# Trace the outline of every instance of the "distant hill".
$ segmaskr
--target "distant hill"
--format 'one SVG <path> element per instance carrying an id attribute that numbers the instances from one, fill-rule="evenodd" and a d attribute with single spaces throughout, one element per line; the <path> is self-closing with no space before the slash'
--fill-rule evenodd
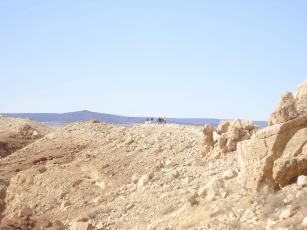
<path id="1" fill-rule="evenodd" d="M 65 113 L 59 114 L 61 113 L 2 113 L 2 115 L 6 115 L 10 117 L 21 118 L 29 118 L 36 121 L 41 122 L 51 122 L 60 124 L 64 124 L 73 122 L 78 121 L 88 121 L 92 119 L 97 119 L 102 122 L 118 124 L 126 125 L 133 124 L 144 123 L 146 118 L 147 117 L 130 117 L 117 115 L 113 115 L 104 113 L 100 113 L 85 110 L 81 111 Z M 217 126 L 221 120 L 226 120 L 223 119 L 199 118 L 166 118 L 168 123 L 174 123 L 186 125 L 204 125 L 208 123 L 212 124 L 213 126 Z M 267 121 L 253 121 L 256 125 L 267 126 Z M 154 118 L 155 123 L 157 118 Z"/>

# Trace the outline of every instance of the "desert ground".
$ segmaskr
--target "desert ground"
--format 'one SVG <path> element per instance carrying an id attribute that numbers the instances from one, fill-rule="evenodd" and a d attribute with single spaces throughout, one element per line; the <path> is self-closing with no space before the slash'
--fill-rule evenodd
<path id="1" fill-rule="evenodd" d="M 138 229 L 142 230 L 215 229 L 307 229 L 307 130 L 307 80 L 297 87 L 296 93 L 285 92 L 270 117 L 268 127 L 255 126 L 252 121 L 239 119 L 221 121 L 217 128 L 209 124 L 202 126 L 194 126 L 174 124 L 153 124 L 147 122 L 129 127 L 105 123 L 98 120 L 69 123 L 57 128 L 28 119 L 13 118 L 5 116 L 0 117 L 0 230 L 23 229 L 66 229 L 75 230 L 98 229 Z"/>

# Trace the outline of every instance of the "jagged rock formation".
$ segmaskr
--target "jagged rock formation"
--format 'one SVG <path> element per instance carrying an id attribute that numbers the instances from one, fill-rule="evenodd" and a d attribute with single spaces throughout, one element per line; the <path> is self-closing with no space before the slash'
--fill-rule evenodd
<path id="1" fill-rule="evenodd" d="M 237 120 L 229 121 L 230 120 L 221 121 L 217 129 L 216 129 L 210 124 L 205 125 L 203 132 L 204 136 L 203 145 L 202 156 L 213 159 L 217 159 L 224 155 L 228 153 L 236 150 L 238 142 L 249 139 L 251 135 L 255 132 L 258 127 L 254 127 L 252 121 L 250 121 L 239 119 L 235 119 Z"/>
<path id="2" fill-rule="evenodd" d="M 293 93 L 286 91 L 288 92 L 283 93 L 281 96 L 280 102 L 271 115 L 268 122 L 268 125 L 272 125 L 282 123 L 298 117 L 298 113 L 296 109 L 296 102 L 292 94 Z"/>
<path id="3" fill-rule="evenodd" d="M 282 94 L 280 102 L 271 115 L 269 122 L 269 126 L 261 130 L 254 135 L 252 139 L 238 143 L 238 155 L 241 168 L 245 175 L 246 186 L 252 191 L 258 191 L 262 188 L 266 188 L 268 191 L 273 190 L 277 190 L 291 183 L 296 182 L 296 178 L 300 175 L 307 173 L 307 160 L 304 146 L 306 142 L 307 138 L 305 130 L 307 126 L 307 115 L 304 111 L 306 100 L 304 103 L 307 81 L 298 87 L 294 99 L 291 92 L 286 92 Z"/>

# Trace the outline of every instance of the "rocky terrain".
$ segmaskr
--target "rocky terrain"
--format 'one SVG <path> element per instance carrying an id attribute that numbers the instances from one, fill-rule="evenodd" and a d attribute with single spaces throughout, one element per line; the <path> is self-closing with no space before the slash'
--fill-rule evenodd
<path id="1" fill-rule="evenodd" d="M 268 127 L 260 127 L 246 120 L 221 121 L 217 128 L 209 124 L 202 126 L 193 126 L 174 124 L 161 125 L 146 123 L 127 128 L 113 124 L 108 124 L 95 119 L 88 122 L 79 122 L 69 123 L 58 129 L 52 129 L 40 123 L 25 119 L 0 117 L 0 141 L 6 144 L 1 148 L 0 171 L 0 230 L 21 229 L 68 229 L 75 230 L 98 229 L 169 229 L 307 229 L 307 124 L 307 81 L 297 87 L 294 97 L 290 91 L 282 94 L 280 101 L 270 117 Z"/>

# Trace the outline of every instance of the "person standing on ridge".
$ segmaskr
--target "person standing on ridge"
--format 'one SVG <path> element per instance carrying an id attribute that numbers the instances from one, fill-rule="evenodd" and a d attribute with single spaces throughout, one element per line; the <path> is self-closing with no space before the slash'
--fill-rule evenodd
<path id="1" fill-rule="evenodd" d="M 164 117 L 164 122 L 166 125 L 166 117 Z"/>

